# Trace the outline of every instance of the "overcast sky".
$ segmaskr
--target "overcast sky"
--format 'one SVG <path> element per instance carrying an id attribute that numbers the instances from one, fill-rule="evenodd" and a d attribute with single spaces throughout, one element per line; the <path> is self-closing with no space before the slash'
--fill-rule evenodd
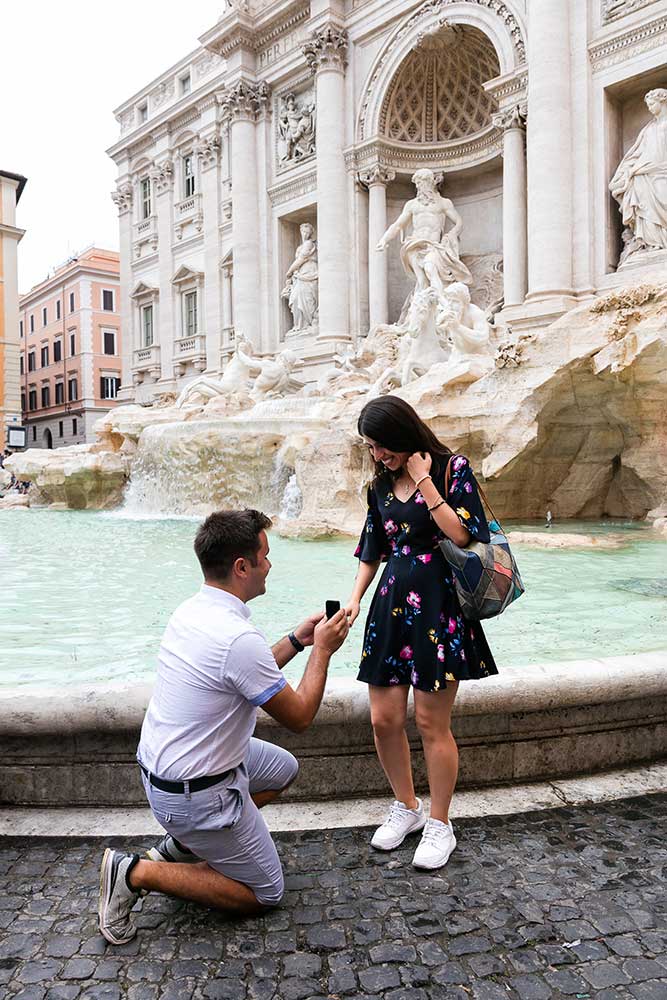
<path id="1" fill-rule="evenodd" d="M 105 151 L 120 135 L 112 110 L 197 46 L 197 37 L 214 24 L 224 9 L 223 0 L 195 0 L 189 4 L 172 0 L 115 0 L 107 5 L 83 0 L 14 0 L 3 5 L 3 36 L 0 63 L 0 169 L 26 176 L 28 181 L 18 207 L 17 225 L 27 231 L 19 246 L 19 290 L 24 293 L 73 253 L 92 243 L 104 248 L 118 249 L 117 210 L 109 195 L 115 185 L 116 167 Z"/>

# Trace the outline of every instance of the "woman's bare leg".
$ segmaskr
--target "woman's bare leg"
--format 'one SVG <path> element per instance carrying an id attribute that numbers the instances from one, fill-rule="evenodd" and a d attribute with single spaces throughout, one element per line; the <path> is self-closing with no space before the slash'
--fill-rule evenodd
<path id="1" fill-rule="evenodd" d="M 374 739 L 378 757 L 394 793 L 395 798 L 410 809 L 417 807 L 412 774 L 409 745 L 405 729 L 407 714 L 407 701 L 409 689 L 408 685 L 399 685 L 388 687 L 369 685 L 369 693 Z"/>
<path id="2" fill-rule="evenodd" d="M 448 682 L 446 688 L 437 692 L 414 691 L 416 723 L 422 740 L 428 775 L 431 798 L 431 818 L 447 823 L 449 818 L 449 809 L 457 780 L 459 755 L 458 748 L 451 730 L 451 714 L 458 687 L 458 682 Z"/>

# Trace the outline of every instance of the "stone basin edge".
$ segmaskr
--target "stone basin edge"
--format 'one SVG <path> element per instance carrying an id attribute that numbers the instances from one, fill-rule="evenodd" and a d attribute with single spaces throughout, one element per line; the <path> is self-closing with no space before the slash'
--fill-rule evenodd
<path id="1" fill-rule="evenodd" d="M 547 711 L 564 708 L 641 699 L 659 698 L 667 695 L 667 649 L 628 655 L 503 668 L 499 676 L 461 684 L 454 711 L 456 717 Z M 58 687 L 25 685 L 0 690 L 0 736 L 11 737 L 62 733 L 127 731 L 139 728 L 152 690 L 152 681 L 133 681 L 77 684 Z M 351 678 L 331 677 L 328 682 L 323 702 L 312 728 L 370 721 L 366 686 Z M 264 713 L 258 711 L 262 728 L 279 726 Z"/>

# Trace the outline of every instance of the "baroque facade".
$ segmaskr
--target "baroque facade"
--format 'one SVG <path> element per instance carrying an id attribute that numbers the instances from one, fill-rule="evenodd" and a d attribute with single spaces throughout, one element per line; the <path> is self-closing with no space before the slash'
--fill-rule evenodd
<path id="1" fill-rule="evenodd" d="M 261 357 L 290 349 L 300 360 L 303 381 L 319 378 L 337 354 L 379 325 L 398 321 L 412 287 L 400 260 L 398 240 L 382 253 L 375 247 L 413 193 L 411 177 L 419 168 L 429 168 L 461 218 L 460 254 L 470 274 L 472 302 L 520 330 L 539 330 L 576 304 L 647 274 L 663 261 L 664 251 L 634 244 L 608 184 L 652 116 L 643 99 L 649 90 L 667 86 L 667 3 L 663 0 L 510 0 L 228 0 L 220 19 L 200 37 L 197 48 L 115 111 L 122 135 L 109 151 L 119 170 L 115 200 L 120 220 L 122 323 L 125 335 L 121 398 L 147 402 L 166 392 L 180 392 L 197 374 L 220 374 L 243 336 Z"/>

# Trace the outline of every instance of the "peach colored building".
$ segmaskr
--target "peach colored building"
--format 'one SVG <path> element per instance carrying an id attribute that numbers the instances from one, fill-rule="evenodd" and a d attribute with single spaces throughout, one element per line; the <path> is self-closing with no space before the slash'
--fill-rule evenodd
<path id="1" fill-rule="evenodd" d="M 27 447 L 49 448 L 86 442 L 94 439 L 92 428 L 99 417 L 117 404 L 117 392 L 120 385 L 122 351 L 119 306 L 119 256 L 117 252 L 90 247 L 58 268 L 45 280 L 19 298 L 19 336 L 21 344 L 21 406 L 25 425 L 28 429 Z"/>

